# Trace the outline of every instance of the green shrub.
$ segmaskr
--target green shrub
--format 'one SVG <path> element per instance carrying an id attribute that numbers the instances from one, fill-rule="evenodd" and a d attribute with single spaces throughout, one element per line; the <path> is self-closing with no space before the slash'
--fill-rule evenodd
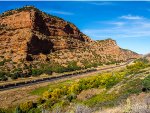
<path id="1" fill-rule="evenodd" d="M 135 60 L 135 63 L 131 65 L 126 66 L 128 70 L 128 74 L 134 74 L 139 73 L 140 69 L 143 69 L 149 66 L 149 64 L 145 61 L 141 60 L 137 60 L 136 62 Z"/>
<path id="2" fill-rule="evenodd" d="M 0 113 L 13 113 L 13 109 L 8 109 L 0 108 Z"/>
<path id="3" fill-rule="evenodd" d="M 46 101 L 43 106 L 46 108 L 51 108 L 56 102 L 51 99 L 50 99 Z"/>
<path id="4" fill-rule="evenodd" d="M 101 106 L 107 106 L 108 107 L 113 105 L 114 103 L 114 102 L 118 96 L 115 94 L 108 94 L 104 92 L 102 92 L 102 93 L 92 97 L 93 98 L 87 99 L 89 100 L 84 101 L 84 105 L 85 104 L 90 107 L 98 106 L 101 107 L 99 106 L 103 107 Z"/>
<path id="5" fill-rule="evenodd" d="M 62 73 L 67 71 L 65 67 L 58 64 L 56 64 L 51 67 L 52 71 L 52 72 L 61 73 Z"/>
<path id="6" fill-rule="evenodd" d="M 33 76 L 37 76 L 42 74 L 44 72 L 42 70 L 38 69 L 32 69 L 31 72 L 32 77 Z"/>
<path id="7" fill-rule="evenodd" d="M 45 75 L 46 74 L 51 75 L 52 73 L 51 69 L 46 69 L 48 70 L 44 70 Z"/>
<path id="8" fill-rule="evenodd" d="M 29 110 L 28 113 L 42 113 L 41 109 L 39 108 L 33 108 Z"/>
<path id="9" fill-rule="evenodd" d="M 91 68 L 92 67 L 92 63 L 90 61 L 86 60 L 85 60 L 82 62 L 86 70 L 86 68 Z"/>
<path id="10" fill-rule="evenodd" d="M 121 89 L 123 91 L 119 91 L 123 94 L 129 95 L 132 94 L 137 94 L 141 92 L 142 92 L 142 80 L 139 78 L 132 80 L 125 84 Z"/>
<path id="11" fill-rule="evenodd" d="M 38 98 L 37 100 L 37 104 L 42 104 L 46 101 L 42 98 Z"/>
<path id="12" fill-rule="evenodd" d="M 21 103 L 20 105 L 20 109 L 24 112 L 28 112 L 29 110 L 33 108 L 33 102 L 31 101 L 27 101 L 29 102 Z"/>
<path id="13" fill-rule="evenodd" d="M 4 60 L 0 62 L 0 66 L 3 66 L 5 64 L 6 60 Z"/>
<path id="14" fill-rule="evenodd" d="M 77 98 L 77 95 L 73 93 L 72 93 L 68 95 L 67 94 L 67 99 L 68 99 L 70 103 L 72 100 Z"/>
<path id="15" fill-rule="evenodd" d="M 105 85 L 105 86 L 107 89 L 112 87 L 120 81 L 115 77 L 113 75 L 112 77 L 108 79 Z"/>
<path id="16" fill-rule="evenodd" d="M 67 67 L 67 71 L 73 71 L 81 69 L 82 68 L 78 66 L 77 63 L 78 62 L 72 61 L 74 62 L 69 62 Z"/>
<path id="17" fill-rule="evenodd" d="M 12 76 L 14 76 L 15 78 L 18 77 L 16 78 L 23 77 L 25 76 L 22 74 L 22 71 L 17 71 L 13 73 Z"/>
<path id="18" fill-rule="evenodd" d="M 143 86 L 145 89 L 145 90 L 150 91 L 150 75 L 145 78 L 144 79 L 142 82 Z"/>
<path id="19" fill-rule="evenodd" d="M 85 79 L 81 79 L 79 82 L 79 86 L 80 90 L 83 90 L 93 88 L 97 88 L 101 86 L 102 87 L 110 88 L 116 84 L 120 81 L 121 81 L 121 80 L 125 75 L 126 74 L 119 72 L 121 73 L 104 73 L 94 77 L 90 77 Z"/>
<path id="20" fill-rule="evenodd" d="M 63 93 L 62 89 L 58 88 L 54 89 L 51 93 L 51 98 L 54 100 L 56 100 L 61 97 L 62 91 Z"/>
<path id="21" fill-rule="evenodd" d="M 134 63 L 139 62 L 143 62 L 144 64 L 148 64 L 149 62 L 149 60 L 145 58 L 142 58 L 135 60 Z"/>
<path id="22" fill-rule="evenodd" d="M 76 83 L 72 84 L 68 89 L 68 92 L 69 94 L 74 93 L 75 94 L 79 94 L 80 92 L 81 91 L 78 83 Z"/>
<path id="23" fill-rule="evenodd" d="M 15 73 L 10 75 L 11 76 L 11 80 L 12 78 L 13 80 L 18 78 L 19 74 L 18 76 L 18 73 Z"/>
<path id="24" fill-rule="evenodd" d="M 51 93 L 49 91 L 45 91 L 43 94 L 43 98 L 47 100 L 47 99 L 51 98 Z"/>
<path id="25" fill-rule="evenodd" d="M 17 106 L 14 112 L 15 113 L 22 113 L 21 109 L 19 109 L 21 108 Z"/>
<path id="26" fill-rule="evenodd" d="M 6 73 L 4 72 L 0 72 L 0 81 L 6 81 L 7 80 Z"/>

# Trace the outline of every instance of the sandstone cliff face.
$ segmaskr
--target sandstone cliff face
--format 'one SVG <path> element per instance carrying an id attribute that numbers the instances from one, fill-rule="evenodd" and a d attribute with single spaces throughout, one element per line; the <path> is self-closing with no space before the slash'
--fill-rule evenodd
<path id="1" fill-rule="evenodd" d="M 63 20 L 52 16 L 49 16 L 39 11 L 36 10 L 38 9 L 27 7 L 31 9 L 19 11 L 12 11 L 11 15 L 4 16 L 0 18 L 0 26 L 4 27 L 1 27 L 0 36 L 0 40 L 2 44 L 0 48 L 1 49 L 0 54 L 7 53 L 8 55 L 3 54 L 6 59 L 8 57 L 16 60 L 28 57 L 29 54 L 36 55 L 40 54 L 38 53 L 48 54 L 53 51 L 57 50 L 66 49 L 77 48 L 81 46 L 83 46 L 82 42 L 91 41 L 91 39 L 86 36 L 77 29 L 74 25 Z M 79 42 L 74 43 L 73 39 L 77 40 Z"/>
<path id="2" fill-rule="evenodd" d="M 12 60 L 12 62 L 16 62 L 23 61 L 27 62 L 42 61 L 53 61 L 64 64 L 72 60 L 77 61 L 82 65 L 82 63 L 85 59 L 94 62 L 102 62 L 121 61 L 125 61 L 131 58 L 135 58 L 139 57 L 139 55 L 131 51 L 124 50 L 118 47 L 115 41 L 110 39 L 102 41 L 94 41 L 84 34 L 74 25 L 57 17 L 50 15 L 44 13 L 33 7 L 26 7 L 21 9 L 9 11 L 1 15 L 0 20 L 0 54 L 1 58 L 8 59 Z"/>

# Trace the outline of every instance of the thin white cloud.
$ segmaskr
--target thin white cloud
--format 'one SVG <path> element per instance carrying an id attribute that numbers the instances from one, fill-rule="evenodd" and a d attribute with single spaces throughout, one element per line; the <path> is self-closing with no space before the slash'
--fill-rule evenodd
<path id="1" fill-rule="evenodd" d="M 150 25 L 150 19 L 140 18 L 142 19 L 135 19 L 134 21 L 130 20 L 126 21 L 127 20 L 122 21 L 118 20 L 114 21 L 106 21 L 98 24 L 101 26 L 100 28 L 86 29 L 82 30 L 84 33 L 93 38 L 96 39 L 98 38 L 101 39 L 109 37 L 116 39 L 125 38 L 141 38 L 150 37 L 150 31 L 149 33 Z M 108 24 L 110 25 L 106 27 L 106 24 Z M 103 25 L 105 27 L 102 27 Z"/>
<path id="2" fill-rule="evenodd" d="M 112 22 L 109 24 L 115 25 L 119 27 L 125 25 L 125 22 L 121 22 L 120 21 L 116 22 Z"/>
<path id="3" fill-rule="evenodd" d="M 103 6 L 110 5 L 114 5 L 116 3 L 110 2 L 94 2 L 90 3 L 90 4 Z"/>
<path id="4" fill-rule="evenodd" d="M 50 13 L 60 14 L 65 15 L 74 15 L 74 14 L 70 12 L 62 11 L 51 10 Z"/>
<path id="5" fill-rule="evenodd" d="M 111 25 L 118 27 L 119 27 L 123 26 L 127 23 L 123 21 L 96 21 L 95 23 L 102 25 L 102 24 L 108 26 L 113 26 Z"/>
<path id="6" fill-rule="evenodd" d="M 137 20 L 144 19 L 144 18 L 140 16 L 136 16 L 132 15 L 128 14 L 130 15 L 124 15 L 118 18 L 122 19 L 135 20 Z"/>
<path id="7" fill-rule="evenodd" d="M 150 33 L 147 29 L 146 31 L 135 29 L 130 30 L 132 29 L 125 30 L 123 29 L 112 29 L 108 30 L 104 29 L 105 30 L 90 29 L 86 29 L 82 31 L 84 32 L 84 33 L 94 38 L 103 38 L 101 39 L 109 37 L 116 39 L 125 38 L 138 38 L 149 37 L 150 35 Z M 136 31 L 133 31 L 134 30 Z"/>
<path id="8" fill-rule="evenodd" d="M 55 14 L 68 15 L 74 15 L 74 13 L 66 11 L 56 10 L 46 10 L 44 11 L 51 14 Z"/>

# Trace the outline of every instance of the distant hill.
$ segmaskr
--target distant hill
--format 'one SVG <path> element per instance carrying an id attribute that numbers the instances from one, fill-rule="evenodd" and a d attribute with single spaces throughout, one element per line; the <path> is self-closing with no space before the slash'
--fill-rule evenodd
<path id="1" fill-rule="evenodd" d="M 150 57 L 150 53 L 145 55 L 146 57 Z"/>
<path id="2" fill-rule="evenodd" d="M 150 52 L 148 55 L 147 53 L 144 57 L 148 59 L 150 62 Z"/>

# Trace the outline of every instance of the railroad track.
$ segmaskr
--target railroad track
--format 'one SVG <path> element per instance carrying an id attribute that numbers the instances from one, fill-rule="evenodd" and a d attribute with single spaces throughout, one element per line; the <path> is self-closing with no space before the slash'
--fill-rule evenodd
<path id="1" fill-rule="evenodd" d="M 12 89 L 18 88 L 22 87 L 29 86 L 42 83 L 54 81 L 62 79 L 67 78 L 78 76 L 82 76 L 83 75 L 88 74 L 92 73 L 90 74 L 98 73 L 105 70 L 108 71 L 106 70 L 114 69 L 116 68 L 125 66 L 134 61 L 133 60 L 127 61 L 125 64 L 114 66 L 109 67 L 100 69 L 93 68 L 95 69 L 86 70 L 82 72 L 76 72 L 72 74 L 66 74 L 59 76 L 50 77 L 38 79 L 37 80 L 23 81 L 25 82 L 12 83 L 4 85 L 1 85 L 0 87 L 0 91 L 2 91 Z"/>

